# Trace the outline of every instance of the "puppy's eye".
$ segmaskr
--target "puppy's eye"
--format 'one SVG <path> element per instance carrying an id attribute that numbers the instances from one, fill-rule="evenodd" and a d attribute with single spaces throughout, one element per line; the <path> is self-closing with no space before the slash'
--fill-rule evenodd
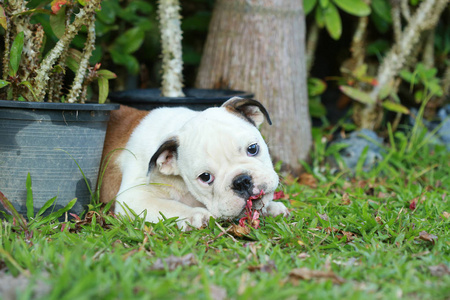
<path id="1" fill-rule="evenodd" d="M 255 156 L 259 153 L 259 149 L 260 149 L 258 144 L 256 143 L 254 144 L 250 144 L 252 145 L 248 146 L 247 151 L 247 155 L 250 156 Z"/>
<path id="2" fill-rule="evenodd" d="M 206 172 L 201 174 L 198 177 L 198 179 L 203 183 L 205 183 L 209 185 L 213 183 L 214 179 L 215 179 L 213 175 L 209 173 Z"/>

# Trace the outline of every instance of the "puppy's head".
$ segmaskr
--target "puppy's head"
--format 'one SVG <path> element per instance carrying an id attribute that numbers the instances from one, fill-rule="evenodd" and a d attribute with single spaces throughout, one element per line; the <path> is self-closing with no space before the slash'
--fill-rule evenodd
<path id="1" fill-rule="evenodd" d="M 245 208 L 246 200 L 250 197 L 264 193 L 261 199 L 253 201 L 253 208 L 260 209 L 267 205 L 273 198 L 273 194 L 278 185 L 278 176 L 274 170 L 267 146 L 257 128 L 265 119 L 271 124 L 269 116 L 265 108 L 256 100 L 239 98 L 235 97 L 224 103 L 221 107 L 208 109 L 200 113 L 184 125 L 182 129 L 177 132 L 163 143 L 150 161 L 150 168 L 157 168 L 163 175 L 178 175 L 182 177 L 190 193 L 200 202 L 217 218 L 230 218 L 239 216 Z"/>

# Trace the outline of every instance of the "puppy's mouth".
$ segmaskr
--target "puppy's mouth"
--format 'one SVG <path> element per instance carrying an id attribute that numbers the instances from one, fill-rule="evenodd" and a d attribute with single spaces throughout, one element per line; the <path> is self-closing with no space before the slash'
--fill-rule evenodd
<path id="1" fill-rule="evenodd" d="M 256 229 L 260 227 L 260 221 L 259 219 L 260 215 L 260 211 L 259 211 L 262 207 L 259 209 L 255 207 L 254 206 L 254 202 L 259 201 L 261 204 L 261 200 L 265 193 L 262 189 L 259 194 L 250 196 L 247 200 L 246 203 L 245 207 L 242 213 L 240 213 L 244 215 L 239 221 L 239 225 L 243 227 L 247 226 L 247 225 L 252 227 Z"/>
<path id="2" fill-rule="evenodd" d="M 260 190 L 259 194 L 255 194 L 250 196 L 249 197 L 246 201 L 246 202 L 238 216 L 240 218 L 246 217 L 250 213 L 252 213 L 252 216 L 255 211 L 260 211 L 264 206 L 262 199 L 265 194 L 264 190 Z"/>

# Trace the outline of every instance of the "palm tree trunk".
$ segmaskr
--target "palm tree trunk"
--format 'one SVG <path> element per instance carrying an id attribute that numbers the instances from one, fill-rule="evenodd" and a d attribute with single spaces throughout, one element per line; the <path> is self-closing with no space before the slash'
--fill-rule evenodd
<path id="1" fill-rule="evenodd" d="M 301 171 L 300 160 L 306 160 L 312 143 L 310 117 L 309 118 L 306 76 L 305 40 L 305 25 L 302 0 L 217 0 L 214 9 L 196 83 L 198 88 L 228 88 L 253 92 L 256 98 L 266 106 L 274 123 L 271 127 L 264 125 L 262 131 L 269 145 L 274 160 L 283 162 L 288 171 L 297 174 Z"/>

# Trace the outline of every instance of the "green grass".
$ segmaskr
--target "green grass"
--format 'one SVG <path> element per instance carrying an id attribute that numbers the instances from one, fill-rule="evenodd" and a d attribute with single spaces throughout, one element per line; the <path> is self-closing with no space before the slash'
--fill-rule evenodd
<path id="1" fill-rule="evenodd" d="M 402 132 L 390 136 L 394 146 L 387 148 L 386 159 L 370 173 L 344 171 L 336 174 L 320 170 L 323 165 L 323 145 L 316 143 L 314 162 L 309 170 L 310 178 L 314 178 L 313 187 L 287 179 L 282 186 L 288 200 L 283 200 L 292 210 L 290 219 L 265 217 L 261 227 L 246 237 L 233 237 L 222 230 L 228 228 L 229 223 L 211 221 L 207 228 L 183 233 L 177 229 L 174 220 L 166 220 L 156 224 L 145 223 L 139 218 L 132 221 L 103 214 L 100 209 L 81 226 L 75 222 L 41 221 L 30 225 L 28 235 L 17 225 L 4 221 L 0 229 L 0 284 L 0 290 L 17 289 L 18 299 L 262 299 L 450 299 L 450 276 L 448 272 L 450 255 L 450 227 L 448 193 L 450 185 L 449 153 L 442 147 L 429 145 L 416 136 L 412 139 Z M 410 209 L 410 202 L 417 199 L 416 210 Z M 434 271 L 441 264 L 442 273 Z M 297 277 L 294 272 L 310 278 Z M 19 281 L 27 282 L 22 288 Z M 323 272 L 311 273 L 307 270 Z"/>

